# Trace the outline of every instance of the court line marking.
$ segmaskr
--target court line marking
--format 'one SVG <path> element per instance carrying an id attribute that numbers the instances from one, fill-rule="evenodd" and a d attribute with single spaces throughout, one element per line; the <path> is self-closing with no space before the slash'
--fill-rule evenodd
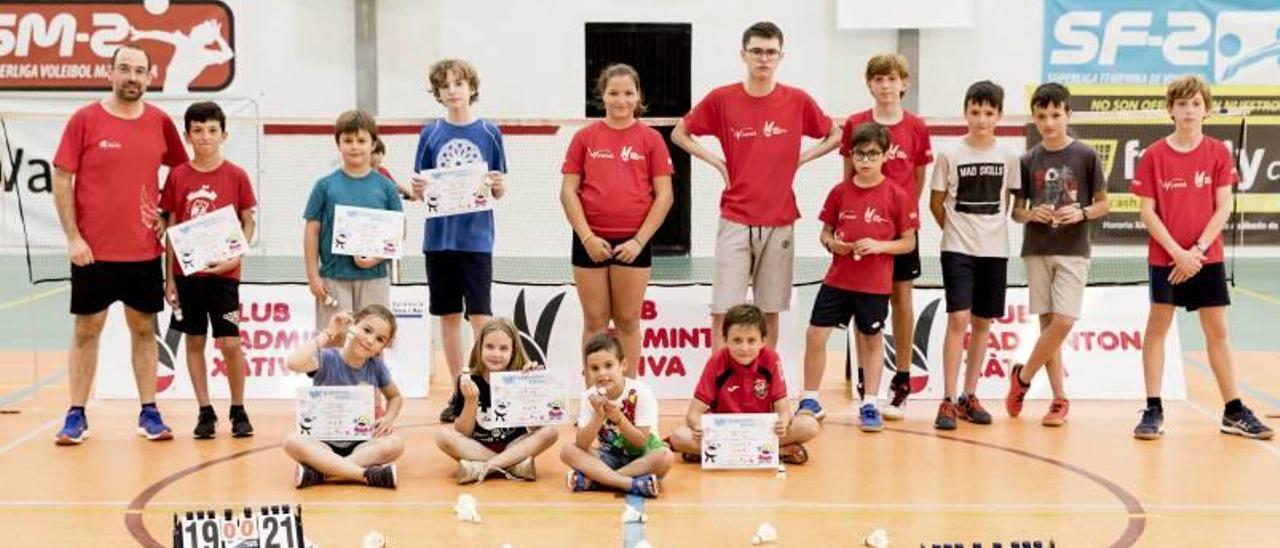
<path id="1" fill-rule="evenodd" d="M 1193 409 L 1216 425 L 1220 424 L 1221 417 L 1213 415 L 1206 407 L 1190 398 L 1185 400 L 1191 405 Z M 1261 447 L 1269 452 L 1280 459 L 1280 450 L 1273 446 L 1270 440 L 1260 440 L 1241 437 L 1242 440 L 1253 442 L 1253 444 Z"/>
<path id="2" fill-rule="evenodd" d="M 1243 286 L 1237 285 L 1234 289 L 1248 296 L 1276 305 L 1280 305 L 1280 299 L 1271 296 L 1261 292 L 1253 290 Z"/>
<path id="3" fill-rule="evenodd" d="M 1236 383 L 1238 388 L 1253 397 L 1263 401 L 1273 407 L 1280 408 L 1280 398 L 1275 397 L 1265 391 L 1257 389 L 1245 382 L 1237 380 Z M 1201 373 L 1208 377 L 1211 382 L 1215 380 L 1211 366 L 1203 362 L 1198 359 L 1184 353 L 1183 357 L 1185 361 L 1191 364 Z"/>
<path id="4" fill-rule="evenodd" d="M 623 531 L 623 535 L 622 544 L 623 548 L 633 548 L 642 541 L 646 540 L 645 531 L 645 523 L 642 521 L 636 522 L 624 523 L 622 527 Z M 646 503 L 643 497 L 636 495 L 626 495 L 623 500 L 623 507 L 624 513 L 628 505 L 643 515 L 646 511 Z"/>
<path id="5" fill-rule="evenodd" d="M 0 447 L 0 455 L 7 453 L 8 451 L 21 445 L 45 431 L 59 424 L 61 418 L 55 418 L 37 427 L 10 443 Z"/>
<path id="6" fill-rule="evenodd" d="M 0 310 L 3 310 L 30 303 L 52 296 L 70 289 L 70 284 L 50 289 L 39 293 L 0 304 Z"/>
<path id="7" fill-rule="evenodd" d="M 1073 464 L 1018 448 L 944 434 L 893 427 L 885 427 L 887 432 L 951 441 L 988 449 L 997 450 L 1052 465 L 1082 477 L 1105 489 L 1120 502 L 1127 524 L 1119 537 L 1108 545 L 1114 548 L 1123 548 L 1135 545 L 1145 531 L 1147 514 L 1140 500 L 1118 484 L 1098 474 Z M 147 548 L 165 548 L 162 544 L 152 536 L 143 519 L 150 502 L 162 490 L 192 474 L 219 464 L 253 454 L 279 448 L 282 443 L 272 443 L 201 462 L 178 471 L 163 478 L 140 491 L 129 504 L 123 516 L 126 528 L 135 541 Z M 852 421 L 832 420 L 830 416 L 826 424 L 854 427 Z M 416 427 L 438 425 L 436 421 L 401 426 L 400 430 Z M 583 503 L 560 503 L 567 507 L 581 508 Z"/>
<path id="8" fill-rule="evenodd" d="M 12 392 L 6 394 L 0 397 L 0 407 L 5 407 L 21 401 L 33 395 L 46 386 L 60 381 L 67 375 L 67 369 L 64 367 L 49 375 Z"/>
<path id="9" fill-rule="evenodd" d="M 867 511 L 885 513 L 916 513 L 924 511 L 960 514 L 1005 514 L 1018 513 L 1115 515 L 1117 509 L 1114 503 L 851 503 L 793 501 L 766 503 L 742 503 L 705 501 L 669 502 L 658 501 L 647 504 L 647 509 L 655 511 L 686 511 L 691 508 L 717 511 L 758 510 L 831 511 Z M 452 509 L 456 501 L 320 501 L 302 502 L 310 511 L 338 513 L 354 510 L 381 511 L 418 511 L 424 509 Z M 1280 505 L 1270 504 L 1154 504 L 1145 506 L 1147 516 L 1162 514 L 1216 515 L 1242 513 L 1280 514 Z M 0 501 L 0 508 L 12 509 L 87 511 L 118 511 L 129 504 L 129 500 L 83 501 L 19 500 L 15 501 Z M 485 508 L 540 511 L 550 508 L 577 509 L 602 513 L 617 511 L 617 503 L 591 502 L 508 501 L 494 502 L 485 501 Z M 125 509 L 128 513 L 154 514 L 207 506 L 242 506 L 251 507 L 280 504 L 280 500 L 260 501 L 234 500 L 201 500 L 197 501 L 170 501 L 149 503 L 146 509 Z"/>

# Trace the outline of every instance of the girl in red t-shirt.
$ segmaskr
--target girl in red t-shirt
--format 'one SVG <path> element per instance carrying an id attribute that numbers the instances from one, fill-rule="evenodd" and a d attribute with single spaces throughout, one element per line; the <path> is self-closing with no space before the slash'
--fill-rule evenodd
<path id="1" fill-rule="evenodd" d="M 640 356 L 639 317 L 650 273 L 651 257 L 650 240 L 665 218 L 672 204 L 671 175 L 673 171 L 667 146 L 658 132 L 636 120 L 644 108 L 638 73 L 627 64 L 614 64 L 603 70 L 597 82 L 596 90 L 605 106 L 606 118 L 583 128 L 576 133 L 568 149 L 562 168 L 561 202 L 574 232 L 572 258 L 575 282 L 582 307 L 584 340 L 607 329 L 611 320 L 623 343 L 626 356 Z M 634 366 L 625 373 L 634 379 L 636 372 Z"/>

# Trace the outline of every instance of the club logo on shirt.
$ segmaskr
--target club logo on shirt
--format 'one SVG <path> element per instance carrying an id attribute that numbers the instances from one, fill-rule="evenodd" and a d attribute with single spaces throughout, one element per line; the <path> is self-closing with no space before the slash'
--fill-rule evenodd
<path id="1" fill-rule="evenodd" d="M 768 390 L 768 382 L 761 378 L 757 378 L 754 382 L 753 387 L 753 392 L 757 399 L 763 399 L 767 396 Z"/>
<path id="2" fill-rule="evenodd" d="M 908 158 L 906 154 L 899 145 L 895 143 L 891 143 L 886 153 L 886 159 L 891 160 L 907 160 Z"/>
<path id="3" fill-rule="evenodd" d="M 98 146 L 101 149 L 122 149 L 123 145 L 121 143 L 115 142 L 107 139 L 103 139 L 99 141 Z"/>
<path id="4" fill-rule="evenodd" d="M 874 207 L 867 207 L 863 214 L 863 222 L 867 224 L 872 224 L 887 223 L 887 220 L 880 215 Z"/>
<path id="5" fill-rule="evenodd" d="M 735 139 L 740 140 L 746 138 L 751 138 L 757 136 L 756 130 L 749 126 L 738 128 L 731 128 L 731 131 L 735 138 Z"/>
<path id="6" fill-rule="evenodd" d="M 1184 180 L 1179 178 L 1175 178 L 1160 183 L 1160 185 L 1166 192 L 1169 191 L 1186 188 L 1188 183 Z"/>
<path id="7" fill-rule="evenodd" d="M 787 129 L 777 126 L 775 122 L 771 121 L 766 121 L 764 125 L 764 134 L 766 138 L 776 135 L 781 135 L 789 131 Z"/>
<path id="8" fill-rule="evenodd" d="M 1202 188 L 1207 185 L 1212 185 L 1212 177 L 1208 173 L 1197 171 L 1194 176 L 1194 184 L 1196 188 Z"/>
<path id="9" fill-rule="evenodd" d="M 608 149 L 592 149 L 588 147 L 587 151 L 588 155 L 591 159 L 614 159 L 615 157 L 612 152 Z"/>
<path id="10" fill-rule="evenodd" d="M 643 161 L 645 157 L 635 152 L 633 148 L 629 146 L 622 146 L 620 153 L 620 158 L 622 162 L 633 161 Z"/>

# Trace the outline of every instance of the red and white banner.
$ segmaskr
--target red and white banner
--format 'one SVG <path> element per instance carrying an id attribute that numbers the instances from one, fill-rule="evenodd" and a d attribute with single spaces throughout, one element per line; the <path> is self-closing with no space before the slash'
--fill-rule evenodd
<path id="1" fill-rule="evenodd" d="M 241 285 L 241 344 L 247 363 L 246 399 L 294 398 L 298 387 L 312 384 L 307 376 L 288 371 L 284 360 L 299 345 L 315 336 L 315 300 L 305 285 Z M 426 313 L 427 291 L 426 286 L 397 286 L 391 288 L 391 308 L 397 319 L 397 336 L 391 347 L 384 351 L 384 358 L 401 393 L 407 397 L 426 397 L 431 360 L 429 317 Z M 105 399 L 137 397 L 130 359 L 130 339 L 120 303 L 111 306 L 101 340 L 96 397 Z M 159 332 L 156 336 L 159 352 L 158 399 L 194 399 L 187 367 L 185 337 L 169 328 L 171 310 L 167 309 L 157 316 Z M 205 357 L 210 396 L 221 399 L 229 397 L 225 364 L 211 337 L 206 344 Z"/>
<path id="2" fill-rule="evenodd" d="M 1076 399 L 1139 399 L 1145 397 L 1142 360 L 1143 337 L 1149 308 L 1148 289 L 1144 286 L 1098 287 L 1086 288 L 1082 314 L 1061 349 L 1066 372 L 1065 387 L 1069 398 Z M 1039 328 L 1038 317 L 1028 312 L 1028 288 L 1009 288 L 1006 299 L 1006 315 L 992 322 L 986 354 L 982 357 L 977 396 L 982 399 L 1001 400 L 1007 392 L 1011 368 L 1028 358 L 1038 338 Z M 940 400 L 943 396 L 943 368 L 942 353 L 947 321 L 944 290 L 917 289 L 912 296 L 916 311 L 916 326 L 913 335 L 912 386 L 915 397 Z M 1165 361 L 1162 394 L 1166 399 L 1179 400 L 1187 398 L 1178 327 L 1175 321 L 1165 341 Z M 1052 397 L 1046 373 L 1040 372 L 1034 379 L 1027 395 L 1030 399 L 1047 399 Z M 957 387 L 962 388 L 965 367 L 962 360 Z M 881 391 L 887 393 L 888 377 L 884 376 Z M 886 332 L 886 347 L 890 347 L 891 329 Z M 854 344 L 851 330 L 849 344 Z"/>
<path id="3" fill-rule="evenodd" d="M 694 285 L 678 287 L 648 287 L 641 315 L 642 356 L 627 359 L 638 366 L 638 379 L 646 383 L 660 399 L 690 399 L 710 353 L 711 339 L 709 307 L 711 287 Z M 548 369 L 555 372 L 577 397 L 584 387 L 582 372 L 582 313 L 576 290 L 572 285 L 548 286 L 527 286 L 495 284 L 493 288 L 493 313 L 497 315 L 512 318 L 524 335 L 524 344 L 531 358 L 546 364 Z M 779 350 L 789 393 L 797 395 L 801 387 L 803 333 L 788 333 L 784 327 Z M 789 314 L 784 312 L 779 322 L 784 326 L 792 325 Z"/>
<path id="4" fill-rule="evenodd" d="M 136 42 L 149 54 L 152 72 L 151 89 L 177 94 L 217 91 L 227 87 L 234 77 L 235 38 L 233 10 L 221 1 L 192 1 L 147 0 L 136 2 L 0 2 L 0 90 L 110 90 L 111 57 L 118 46 L 131 41 Z"/>

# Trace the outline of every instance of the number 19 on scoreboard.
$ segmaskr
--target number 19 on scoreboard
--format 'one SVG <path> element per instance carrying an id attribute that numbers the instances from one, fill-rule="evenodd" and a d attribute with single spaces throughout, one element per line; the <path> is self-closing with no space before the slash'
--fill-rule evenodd
<path id="1" fill-rule="evenodd" d="M 221 516 L 215 510 L 188 512 L 181 516 L 174 514 L 173 544 L 175 548 L 305 548 L 300 506 L 263 506 L 256 513 L 253 508 L 245 507 L 240 513 L 230 508 L 222 510 Z"/>

